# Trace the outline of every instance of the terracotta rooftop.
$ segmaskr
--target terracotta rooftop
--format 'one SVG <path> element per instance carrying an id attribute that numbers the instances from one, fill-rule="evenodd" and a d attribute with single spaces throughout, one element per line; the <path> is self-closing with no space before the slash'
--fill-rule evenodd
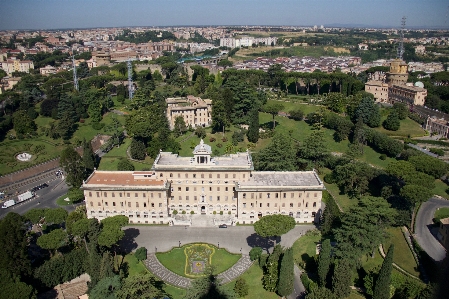
<path id="1" fill-rule="evenodd" d="M 164 186 L 165 182 L 162 180 L 157 180 L 153 172 L 150 171 L 146 172 L 141 171 L 137 172 L 131 171 L 95 171 L 88 179 L 84 184 L 86 186 L 93 185 L 130 186 Z"/>

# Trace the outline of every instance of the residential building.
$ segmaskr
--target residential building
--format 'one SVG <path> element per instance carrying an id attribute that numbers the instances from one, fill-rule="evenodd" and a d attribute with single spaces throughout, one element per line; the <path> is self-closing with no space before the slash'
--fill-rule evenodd
<path id="1" fill-rule="evenodd" d="M 415 105 L 424 106 L 425 101 L 427 94 L 427 90 L 424 88 L 416 86 L 400 85 L 393 85 L 388 88 L 388 100 L 392 105 L 395 102 L 402 102 L 410 106 Z"/>
<path id="2" fill-rule="evenodd" d="M 48 65 L 39 69 L 41 75 L 46 76 L 50 75 L 51 74 L 55 74 L 57 72 L 57 68 L 56 68 L 52 66 Z"/>
<path id="3" fill-rule="evenodd" d="M 88 217 L 101 219 L 116 215 L 127 215 L 131 223 L 147 223 L 152 224 L 173 223 L 176 213 L 211 215 L 223 214 L 233 218 L 232 223 L 251 224 L 264 215 L 280 214 L 292 216 L 297 223 L 311 223 L 318 217 L 321 207 L 322 192 L 325 187 L 315 171 L 293 172 L 271 171 L 267 172 L 255 171 L 250 152 L 246 152 L 217 157 L 213 157 L 211 147 L 202 141 L 194 148 L 193 157 L 181 157 L 170 152 L 159 152 L 150 171 L 94 171 L 83 184 Z"/>
<path id="4" fill-rule="evenodd" d="M 212 109 L 212 101 L 209 99 L 203 99 L 190 95 L 185 98 L 181 97 L 177 98 L 167 98 L 166 101 L 168 107 L 166 113 L 169 124 L 171 129 L 175 128 L 174 127 L 175 121 L 178 116 L 183 117 L 186 126 L 194 127 L 201 126 L 203 127 L 210 126 L 212 119 L 211 115 Z"/>
<path id="5" fill-rule="evenodd" d="M 27 60 L 23 60 L 23 61 L 16 59 L 12 58 L 14 59 L 8 59 L 5 61 L 1 63 L 1 66 L 4 71 L 9 75 L 10 75 L 14 72 L 20 72 L 29 73 L 29 69 L 34 69 L 34 65 L 33 61 Z"/>

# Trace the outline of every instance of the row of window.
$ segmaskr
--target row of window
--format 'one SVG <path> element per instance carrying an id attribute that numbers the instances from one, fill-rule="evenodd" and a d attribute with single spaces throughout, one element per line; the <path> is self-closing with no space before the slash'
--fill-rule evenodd
<path id="1" fill-rule="evenodd" d="M 217 179 L 219 179 L 221 178 L 221 174 L 219 173 L 217 173 L 216 176 Z M 197 174 L 195 173 L 192 174 L 192 178 L 197 178 Z M 208 178 L 213 178 L 213 174 L 211 173 L 209 173 Z M 185 178 L 189 178 L 189 173 L 185 173 Z M 229 174 L 224 174 L 224 178 L 229 178 Z M 174 176 L 173 173 L 170 173 L 169 176 L 171 178 L 175 177 Z M 181 178 L 181 173 L 178 173 L 177 176 L 177 178 Z M 201 174 L 200 177 L 201 178 L 205 178 L 205 174 Z M 236 174 L 232 174 L 232 178 L 236 179 Z M 246 174 L 243 174 L 242 177 L 245 178 L 246 176 Z M 161 178 L 163 175 L 163 173 L 160 173 Z"/>
<path id="2" fill-rule="evenodd" d="M 129 198 L 130 196 L 131 198 L 131 194 L 130 192 L 124 193 L 126 192 L 119 192 L 118 195 L 118 197 L 123 197 L 125 196 Z M 154 193 L 150 193 L 150 198 L 155 198 L 156 196 Z M 108 192 L 103 192 L 103 197 L 108 197 Z M 96 192 L 96 197 L 100 197 L 101 196 L 101 192 Z M 157 199 L 158 198 L 162 198 L 162 197 L 161 193 L 157 193 Z M 111 192 L 111 197 L 116 197 L 116 196 L 115 192 Z M 139 197 L 139 193 L 134 193 L 134 197 Z M 92 197 L 92 192 L 89 192 L 87 196 Z M 142 193 L 142 197 L 146 197 L 146 193 Z"/>
<path id="3" fill-rule="evenodd" d="M 290 203 L 289 205 L 291 209 L 292 208 L 294 207 L 294 203 Z M 243 208 L 246 208 L 247 206 L 247 204 L 242 202 Z M 250 203 L 250 207 L 254 207 L 255 205 L 254 203 Z M 259 203 L 259 206 L 260 208 L 263 207 L 263 203 Z M 312 206 L 315 208 L 316 206 L 316 201 L 315 203 L 314 201 Z M 266 207 L 270 207 L 270 203 L 266 203 Z M 282 202 L 281 207 L 285 207 L 285 203 L 283 203 Z M 301 207 L 301 203 L 299 203 L 298 202 L 297 207 Z M 308 204 L 306 201 L 305 206 L 307 208 L 308 208 Z M 277 203 L 274 203 L 274 207 L 277 207 Z"/>
<path id="4" fill-rule="evenodd" d="M 177 191 L 182 192 L 182 187 L 177 187 Z M 218 192 L 222 190 L 221 189 L 220 187 L 216 187 L 216 190 L 214 190 Z M 190 187 L 185 187 L 185 191 L 190 191 Z M 201 191 L 205 192 L 205 187 L 201 187 Z M 224 191 L 228 191 L 229 190 L 228 187 L 224 187 Z M 214 188 L 210 186 L 209 189 L 209 191 L 215 191 L 212 189 Z M 193 191 L 197 191 L 197 187 L 193 187 Z M 172 187 L 171 189 L 172 193 L 174 191 Z"/>
<path id="5" fill-rule="evenodd" d="M 247 194 L 245 193 L 243 193 L 242 196 L 243 199 L 245 199 L 247 198 Z M 271 193 L 266 193 L 266 198 L 271 198 Z M 282 198 L 287 198 L 287 193 L 282 193 Z M 275 192 L 277 193 L 274 193 L 275 198 L 279 198 L 279 193 Z M 290 198 L 294 198 L 294 193 L 290 193 Z M 318 193 L 316 191 L 314 194 L 314 197 L 317 197 L 318 195 Z M 254 193 L 251 193 L 251 199 L 254 199 Z M 262 193 L 259 193 L 259 199 L 262 199 Z M 299 195 L 300 199 L 302 197 L 302 193 L 300 191 Z M 309 197 L 309 193 L 307 191 L 306 195 L 307 199 Z"/>
<path id="6" fill-rule="evenodd" d="M 124 202 L 120 202 L 120 207 L 125 207 L 125 203 Z M 127 202 L 127 207 L 132 207 L 132 203 L 131 202 Z M 139 202 L 135 202 L 135 207 L 139 208 Z M 108 202 L 104 202 L 104 206 L 108 207 L 109 205 L 109 203 Z M 90 201 L 90 206 L 92 207 L 94 206 L 94 202 L 92 201 Z M 155 207 L 155 203 L 150 203 L 150 207 Z M 147 208 L 147 204 L 145 201 L 143 204 L 144 209 L 146 206 Z M 102 204 L 101 202 L 97 202 L 98 207 L 99 206 L 102 206 Z M 116 206 L 116 202 L 112 202 L 112 206 L 114 207 Z M 160 207 L 163 207 L 162 203 L 158 203 L 159 208 Z"/>
<path id="7" fill-rule="evenodd" d="M 205 202 L 206 196 L 200 196 L 201 202 Z M 193 196 L 193 200 L 196 201 L 198 200 L 198 196 Z M 225 201 L 228 201 L 229 197 L 227 196 L 225 196 L 223 197 Z M 189 196 L 185 196 L 185 200 L 188 201 L 189 201 L 190 197 Z M 216 200 L 219 201 L 220 201 L 221 197 L 220 196 L 216 196 Z M 178 200 L 182 200 L 183 198 L 182 196 L 178 196 Z M 213 196 L 209 196 L 209 200 L 211 201 L 213 200 Z M 175 197 L 173 196 L 172 195 L 171 200 L 174 200 Z M 234 199 L 236 198 L 232 197 L 233 200 L 236 200 Z"/>

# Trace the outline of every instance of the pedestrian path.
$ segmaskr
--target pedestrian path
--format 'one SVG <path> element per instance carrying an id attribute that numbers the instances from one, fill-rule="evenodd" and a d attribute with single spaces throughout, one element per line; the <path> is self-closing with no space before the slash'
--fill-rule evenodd
<path id="1" fill-rule="evenodd" d="M 148 253 L 148 258 L 143 261 L 145 265 L 150 271 L 164 282 L 177 287 L 184 288 L 189 288 L 193 280 L 179 275 L 169 270 L 162 265 L 157 258 L 154 253 Z M 226 284 L 237 278 L 239 276 L 243 274 L 253 263 L 250 259 L 248 255 L 243 255 L 232 267 L 225 271 L 217 275 L 217 280 L 222 284 Z"/>

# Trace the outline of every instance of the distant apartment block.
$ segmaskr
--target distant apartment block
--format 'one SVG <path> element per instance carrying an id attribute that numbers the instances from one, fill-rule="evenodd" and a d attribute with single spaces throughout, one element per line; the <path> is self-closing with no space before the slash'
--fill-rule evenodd
<path id="1" fill-rule="evenodd" d="M 415 86 L 399 85 L 394 85 L 389 87 L 388 94 L 389 102 L 393 104 L 395 102 L 402 102 L 409 105 L 415 105 L 424 106 L 425 101 L 427 94 L 427 89 Z"/>
<path id="2" fill-rule="evenodd" d="M 379 81 L 371 80 L 373 81 L 368 81 L 365 85 L 365 91 L 369 93 L 373 94 L 376 102 L 387 102 L 388 100 L 388 84 L 381 82 L 383 81 Z"/>
<path id="3" fill-rule="evenodd" d="M 39 69 L 41 75 L 46 76 L 53 74 L 55 74 L 57 72 L 57 68 L 56 68 L 52 66 L 48 65 Z"/>
<path id="4" fill-rule="evenodd" d="M 168 107 L 166 113 L 168 121 L 169 121 L 170 129 L 174 128 L 175 121 L 178 116 L 182 116 L 187 126 L 196 127 L 200 126 L 205 127 L 210 125 L 212 121 L 211 115 L 212 109 L 212 101 L 209 99 L 203 99 L 189 95 L 185 98 L 181 97 L 177 98 L 167 98 L 166 101 Z"/>
<path id="5" fill-rule="evenodd" d="M 277 38 L 275 37 L 253 38 L 255 37 L 246 36 L 248 37 L 243 37 L 239 39 L 233 38 L 221 38 L 220 41 L 220 47 L 227 47 L 231 48 L 244 47 L 250 47 L 254 44 L 258 45 L 259 43 L 265 45 L 269 46 L 270 44 L 276 45 L 277 41 Z"/>
<path id="6" fill-rule="evenodd" d="M 34 64 L 32 61 L 28 60 L 21 61 L 16 59 L 9 59 L 1 63 L 1 66 L 4 71 L 9 75 L 10 75 L 14 72 L 20 72 L 29 73 L 29 69 L 34 69 Z"/>
<path id="7" fill-rule="evenodd" d="M 415 53 L 418 54 L 422 55 L 425 54 L 426 50 L 425 46 L 423 45 L 419 45 L 415 47 Z"/>

